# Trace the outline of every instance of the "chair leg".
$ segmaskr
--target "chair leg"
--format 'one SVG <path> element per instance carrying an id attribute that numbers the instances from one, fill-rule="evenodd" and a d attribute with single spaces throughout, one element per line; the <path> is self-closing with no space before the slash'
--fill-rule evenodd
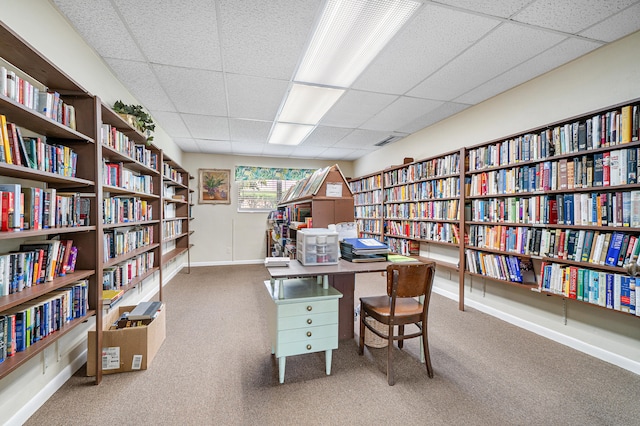
<path id="1" fill-rule="evenodd" d="M 425 363 L 429 378 L 433 378 L 434 374 L 430 358 L 428 342 L 427 329 L 426 324 L 423 324 L 422 337 L 423 347 L 424 351 Z"/>
<path id="2" fill-rule="evenodd" d="M 365 326 L 365 314 L 364 310 L 361 310 L 360 315 L 360 325 L 359 329 L 360 329 L 359 339 L 358 354 L 363 356 L 364 348 Z"/>
<path id="3" fill-rule="evenodd" d="M 399 337 L 403 337 L 404 335 L 404 325 L 400 325 L 399 327 L 398 325 L 398 335 Z M 403 347 L 403 343 L 404 339 L 400 338 L 398 341 L 398 346 L 401 350 Z"/>
<path id="4" fill-rule="evenodd" d="M 393 341 L 393 325 L 389 325 L 388 336 L 388 349 L 387 370 L 388 385 L 392 386 L 395 384 L 395 380 L 394 373 L 392 365 L 393 365 L 393 346 L 394 348 Z"/>

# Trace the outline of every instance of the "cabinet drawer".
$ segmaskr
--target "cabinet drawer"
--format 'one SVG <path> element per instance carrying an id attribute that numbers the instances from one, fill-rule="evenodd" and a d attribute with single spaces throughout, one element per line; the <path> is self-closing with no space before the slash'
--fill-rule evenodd
<path id="1" fill-rule="evenodd" d="M 315 352 L 336 349 L 338 348 L 338 338 L 337 335 L 334 337 L 330 337 L 305 341 L 287 343 L 279 344 L 276 350 L 276 357 L 289 356 Z"/>
<path id="2" fill-rule="evenodd" d="M 284 317 L 308 314 L 312 314 L 328 312 L 338 312 L 338 299 L 330 300 L 315 301 L 303 303 L 299 303 L 283 304 L 278 306 L 278 317 Z"/>
<path id="3" fill-rule="evenodd" d="M 280 318 L 277 321 L 277 330 L 283 330 L 305 328 L 338 323 L 338 316 L 337 312 L 326 312 L 328 313 L 311 314 Z"/>
<path id="4" fill-rule="evenodd" d="M 315 339 L 319 339 L 337 336 L 338 329 L 337 324 L 329 324 L 331 325 L 326 325 L 314 327 L 308 327 L 286 330 L 282 331 L 278 333 L 278 343 L 285 343 L 301 341 L 311 341 Z"/>

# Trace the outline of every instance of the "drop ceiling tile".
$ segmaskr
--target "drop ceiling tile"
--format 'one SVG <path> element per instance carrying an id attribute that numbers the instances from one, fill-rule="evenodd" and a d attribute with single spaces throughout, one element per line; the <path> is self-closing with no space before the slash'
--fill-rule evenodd
<path id="1" fill-rule="evenodd" d="M 533 58 L 513 68 L 455 99 L 459 102 L 473 104 L 478 103 L 536 77 L 585 54 L 601 46 L 602 44 L 580 39 L 570 38 Z"/>
<path id="2" fill-rule="evenodd" d="M 231 143 L 228 141 L 214 141 L 210 140 L 194 139 L 198 147 L 200 152 L 204 153 L 217 154 L 227 154 L 231 152 Z"/>
<path id="3" fill-rule="evenodd" d="M 171 112 L 159 111 L 152 111 L 150 113 L 157 124 L 166 132 L 174 138 L 189 138 L 191 136 L 180 114 Z"/>
<path id="4" fill-rule="evenodd" d="M 309 136 L 304 140 L 300 146 L 330 147 L 335 145 L 353 131 L 353 129 L 349 129 L 324 126 L 317 126 Z"/>
<path id="5" fill-rule="evenodd" d="M 281 103 L 289 85 L 288 81 L 245 76 L 234 74 L 228 74 L 226 81 L 229 101 L 229 115 L 233 118 L 239 118 L 270 121 L 274 120 Z"/>
<path id="6" fill-rule="evenodd" d="M 298 145 L 293 151 L 290 155 L 291 157 L 302 158 L 315 158 L 323 153 L 327 148 L 320 146 L 314 146 Z"/>
<path id="7" fill-rule="evenodd" d="M 160 65 L 153 65 L 153 70 L 157 75 L 161 86 L 170 98 L 178 112 L 185 113 L 223 116 L 227 114 L 223 77 L 220 72 L 197 69 L 182 68 Z"/>
<path id="8" fill-rule="evenodd" d="M 470 46 L 494 27 L 500 24 L 499 20 L 461 12 L 432 4 L 426 4 L 402 32 L 397 35 L 365 71 L 352 87 L 358 89 L 395 94 L 403 94 L 421 82 L 424 78 L 437 70 Z"/>
<path id="9" fill-rule="evenodd" d="M 322 159 L 337 160 L 341 160 L 345 159 L 349 156 L 358 151 L 354 149 L 350 148 L 341 148 L 331 147 L 322 152 L 323 153 L 318 154 L 316 158 Z"/>
<path id="10" fill-rule="evenodd" d="M 175 111 L 175 108 L 164 90 L 160 89 L 161 85 L 150 67 L 147 63 L 117 59 L 108 59 L 107 57 L 106 61 L 113 71 L 116 76 L 131 93 L 149 110 Z"/>
<path id="11" fill-rule="evenodd" d="M 447 102 L 439 107 L 427 113 L 404 126 L 398 129 L 399 132 L 404 132 L 409 134 L 420 130 L 448 117 L 456 114 L 471 106 L 463 103 Z"/>
<path id="12" fill-rule="evenodd" d="M 482 1 L 480 2 L 476 0 L 437 0 L 441 3 L 463 9 L 465 9 L 503 18 L 508 18 L 523 8 L 527 4 L 531 2 L 531 0 L 506 0 Z"/>
<path id="13" fill-rule="evenodd" d="M 359 129 L 356 129 L 348 135 L 333 147 L 340 148 L 366 149 L 364 148 L 378 149 L 374 145 L 395 134 L 391 132 Z"/>
<path id="14" fill-rule="evenodd" d="M 267 141 L 272 124 L 271 122 L 254 120 L 234 119 L 229 119 L 230 139 L 234 141 L 247 142 L 253 142 L 263 144 L 267 142 Z"/>
<path id="15" fill-rule="evenodd" d="M 231 145 L 233 154 L 244 155 L 252 155 L 259 156 L 263 153 L 266 143 L 243 142 L 237 141 L 233 141 Z"/>
<path id="16" fill-rule="evenodd" d="M 196 139 L 217 140 L 229 140 L 229 130 L 228 119 L 225 117 L 221 117 L 205 115 L 187 114 L 181 114 L 182 118 L 188 129 L 192 137 Z"/>
<path id="17" fill-rule="evenodd" d="M 190 138 L 173 138 L 173 141 L 185 152 L 200 152 L 200 149 L 198 145 L 194 139 Z"/>
<path id="18" fill-rule="evenodd" d="M 214 1 L 198 1 L 197 5 L 185 1 L 131 0 L 114 0 L 116 5 L 127 24 L 128 28 L 148 60 L 153 63 L 213 70 L 222 70 Z"/>
<path id="19" fill-rule="evenodd" d="M 622 10 L 635 2 L 637 0 L 573 0 L 569 2 L 565 1 L 549 0 L 537 0 L 525 8 L 514 16 L 513 20 L 529 24 L 574 34 L 579 32 L 604 19 Z"/>
<path id="20" fill-rule="evenodd" d="M 289 157 L 296 148 L 296 146 L 271 144 L 265 144 L 262 155 L 276 157 Z"/>
<path id="21" fill-rule="evenodd" d="M 579 35 L 608 42 L 614 41 L 624 36 L 640 30 L 640 2 L 629 8 L 600 22 L 580 33 Z"/>
<path id="22" fill-rule="evenodd" d="M 141 61 L 145 59 L 109 0 L 95 0 L 91 2 L 91 7 L 87 7 L 86 2 L 77 0 L 53 0 L 53 2 L 82 37 L 89 44 L 103 57 Z"/>
<path id="23" fill-rule="evenodd" d="M 352 161 L 356 160 L 374 151 L 372 150 L 367 150 L 357 149 L 348 154 L 345 154 L 343 158 L 342 157 L 343 160 Z"/>
<path id="24" fill-rule="evenodd" d="M 375 130 L 391 132 L 399 129 L 426 113 L 435 109 L 442 105 L 443 102 L 438 101 L 403 96 L 382 111 L 363 124 L 360 128 L 371 130 Z"/>
<path id="25" fill-rule="evenodd" d="M 353 128 L 358 127 L 371 117 L 397 99 L 397 96 L 393 95 L 368 92 L 353 90 L 348 90 L 327 113 L 319 123 L 326 126 Z"/>
<path id="26" fill-rule="evenodd" d="M 427 79 L 414 89 L 410 91 L 409 95 L 418 97 L 445 100 L 452 100 L 490 79 L 546 50 L 566 38 L 561 35 L 516 24 L 503 24 L 482 40 Z"/>
<path id="27" fill-rule="evenodd" d="M 226 72 L 288 80 L 292 77 L 300 57 L 311 33 L 315 17 L 321 4 L 321 0 L 273 0 L 266 2 L 227 0 L 218 0 L 221 41 Z"/>

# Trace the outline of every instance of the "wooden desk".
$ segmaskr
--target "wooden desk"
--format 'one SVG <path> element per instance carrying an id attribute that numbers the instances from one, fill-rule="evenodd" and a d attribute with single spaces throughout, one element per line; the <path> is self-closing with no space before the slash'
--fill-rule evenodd
<path id="1" fill-rule="evenodd" d="M 341 292 L 343 296 L 339 301 L 339 339 L 349 339 L 354 337 L 354 306 L 355 274 L 359 273 L 378 272 L 385 271 L 390 262 L 375 262 L 353 263 L 340 259 L 338 264 L 333 265 L 311 266 L 305 266 L 296 260 L 292 260 L 288 267 L 273 267 L 267 268 L 272 280 L 276 280 L 289 278 L 320 277 L 323 281 L 325 287 L 329 285 Z"/>

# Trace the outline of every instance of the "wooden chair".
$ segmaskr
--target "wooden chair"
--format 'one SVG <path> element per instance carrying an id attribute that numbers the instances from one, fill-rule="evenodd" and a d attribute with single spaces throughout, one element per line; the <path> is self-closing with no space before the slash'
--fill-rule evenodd
<path id="1" fill-rule="evenodd" d="M 360 317 L 359 355 L 363 355 L 364 345 L 365 327 L 380 337 L 388 340 L 387 355 L 387 376 L 389 385 L 394 385 L 395 381 L 392 366 L 392 358 L 394 347 L 393 342 L 398 340 L 398 348 L 403 348 L 403 340 L 422 336 L 425 362 L 429 378 L 434 376 L 429 353 L 427 331 L 428 308 L 432 289 L 435 270 L 435 263 L 421 263 L 419 264 L 392 264 L 387 267 L 387 296 L 360 297 L 361 306 Z M 387 333 L 380 331 L 366 321 L 368 316 L 389 327 Z M 418 327 L 418 331 L 410 334 L 404 334 L 404 327 L 409 324 L 414 324 Z M 393 333 L 398 325 L 398 334 Z M 420 297 L 420 301 L 414 298 Z"/>

